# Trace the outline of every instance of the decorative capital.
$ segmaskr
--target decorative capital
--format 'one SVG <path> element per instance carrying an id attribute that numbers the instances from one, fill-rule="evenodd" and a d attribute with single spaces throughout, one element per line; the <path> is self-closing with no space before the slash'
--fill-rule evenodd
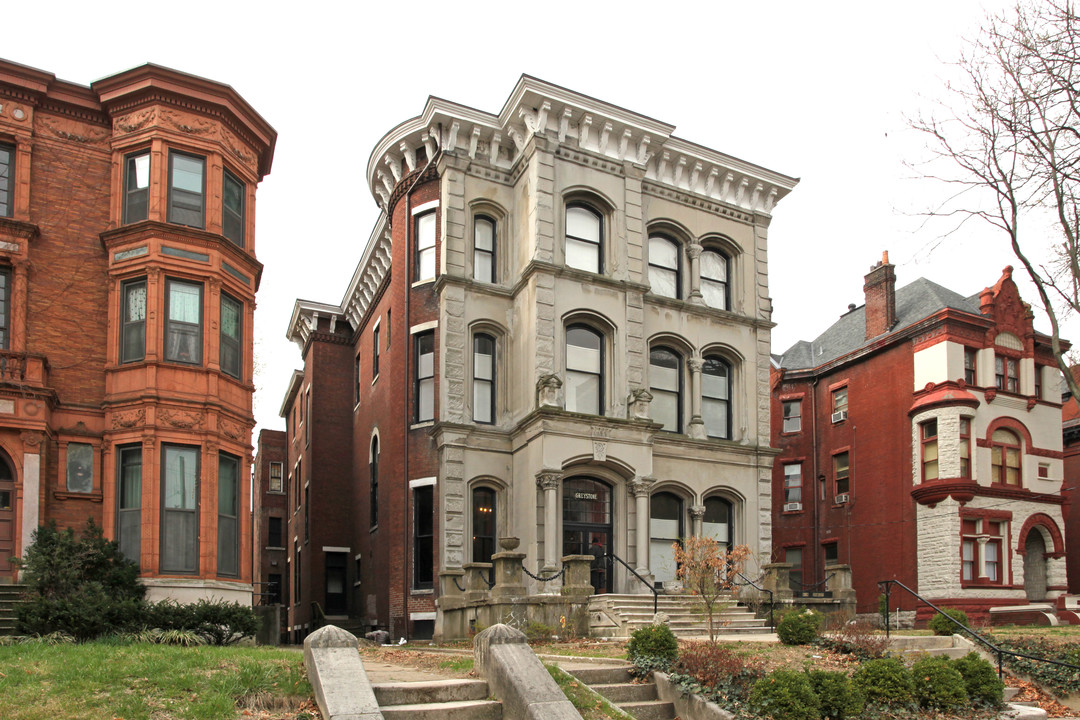
<path id="1" fill-rule="evenodd" d="M 700 373 L 703 368 L 703 360 L 697 357 L 689 358 L 688 364 L 692 373 Z"/>
<path id="2" fill-rule="evenodd" d="M 538 486 L 544 490 L 558 490 L 563 475 L 561 471 L 551 470 L 543 470 L 536 474 Z"/>
<path id="3" fill-rule="evenodd" d="M 686 254 L 691 261 L 697 260 L 703 251 L 703 246 L 696 242 L 692 242 L 686 246 Z"/>
<path id="4" fill-rule="evenodd" d="M 630 492 L 635 498 L 644 497 L 648 497 L 650 493 L 652 485 L 656 483 L 656 478 L 651 476 L 638 477 L 631 481 L 628 485 Z"/>
<path id="5" fill-rule="evenodd" d="M 706 508 L 702 505 L 694 505 L 689 508 L 689 512 L 692 518 L 696 519 L 700 519 L 704 516 Z"/>

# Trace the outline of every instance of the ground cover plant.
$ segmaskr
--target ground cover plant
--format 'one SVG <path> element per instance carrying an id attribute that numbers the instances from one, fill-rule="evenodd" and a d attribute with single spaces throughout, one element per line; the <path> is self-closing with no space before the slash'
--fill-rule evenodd
<path id="1" fill-rule="evenodd" d="M 999 636 L 995 634 L 992 640 L 1002 648 L 1028 655 L 1048 658 L 1080 667 L 1080 641 L 1048 636 L 1029 635 Z M 1005 666 L 1011 671 L 1031 679 L 1062 697 L 1080 694 L 1080 670 L 1023 658 L 1005 656 Z"/>
<path id="2" fill-rule="evenodd" d="M 169 718 L 188 720 L 233 720 L 241 716 L 255 720 L 310 720 L 318 715 L 312 703 L 312 690 L 304 675 L 301 654 L 284 649 L 199 646 L 190 648 L 99 640 L 75 644 L 24 643 L 0 646 L 0 717 L 13 720 L 115 720 L 158 720 Z"/>

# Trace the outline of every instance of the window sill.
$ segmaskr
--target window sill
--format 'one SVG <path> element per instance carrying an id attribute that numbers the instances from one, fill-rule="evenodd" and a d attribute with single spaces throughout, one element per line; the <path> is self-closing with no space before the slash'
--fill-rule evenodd
<path id="1" fill-rule="evenodd" d="M 269 545 L 264 547 L 264 550 L 271 551 L 284 551 L 287 549 L 283 546 L 269 546 Z"/>
<path id="2" fill-rule="evenodd" d="M 432 278 L 417 280 L 411 283 L 410 287 L 414 289 L 420 287 L 427 285 L 433 285 L 437 278 L 433 276 Z"/>
<path id="3" fill-rule="evenodd" d="M 432 420 L 427 420 L 411 424 L 409 429 L 412 430 L 433 427 L 436 421 Z"/>
<path id="4" fill-rule="evenodd" d="M 420 589 L 412 589 L 410 592 L 411 595 L 415 596 L 434 595 L 434 588 L 422 588 Z"/>
<path id="5" fill-rule="evenodd" d="M 86 500 L 91 502 L 100 503 L 104 500 L 101 492 L 94 493 L 76 492 L 64 490 L 58 490 L 53 493 L 54 498 L 58 500 Z"/>

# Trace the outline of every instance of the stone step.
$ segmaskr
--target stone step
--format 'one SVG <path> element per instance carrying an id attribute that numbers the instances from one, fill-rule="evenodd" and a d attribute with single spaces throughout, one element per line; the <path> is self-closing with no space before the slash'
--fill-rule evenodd
<path id="1" fill-rule="evenodd" d="M 380 706 L 389 706 L 440 703 L 455 701 L 486 700 L 489 695 L 487 683 L 479 680 L 453 679 L 440 681 L 382 683 L 371 684 Z"/>
<path id="2" fill-rule="evenodd" d="M 676 717 L 674 703 L 658 700 L 650 701 L 634 702 L 619 704 L 620 708 L 631 715 L 637 720 L 675 720 Z"/>
<path id="3" fill-rule="evenodd" d="M 629 702 L 653 701 L 658 699 L 655 683 L 626 683 L 604 684 L 591 684 L 591 688 L 612 702 L 619 705 Z"/>
<path id="4" fill-rule="evenodd" d="M 576 668 L 570 671 L 572 675 L 585 684 L 591 686 L 599 684 L 620 684 L 629 683 L 632 679 L 629 671 L 630 665 L 604 666 L 599 666 L 584 668 Z"/>
<path id="5" fill-rule="evenodd" d="M 437 703 L 428 703 L 386 706 L 379 708 L 383 718 L 390 720 L 503 720 L 502 706 L 500 702 L 488 700 L 471 700 Z"/>
<path id="6" fill-rule="evenodd" d="M 907 650 L 911 649 L 924 650 L 953 647 L 953 640 L 952 636 L 901 636 L 893 635 L 889 641 L 889 648 L 899 650 Z"/>

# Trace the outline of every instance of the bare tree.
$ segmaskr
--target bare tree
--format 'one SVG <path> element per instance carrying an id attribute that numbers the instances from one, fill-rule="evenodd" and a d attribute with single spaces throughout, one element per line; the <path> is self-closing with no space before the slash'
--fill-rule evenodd
<path id="1" fill-rule="evenodd" d="M 691 594 L 699 596 L 708 618 L 710 642 L 715 641 L 716 627 L 716 615 L 722 613 L 727 606 L 735 601 L 738 589 L 736 582 L 738 573 L 742 573 L 746 560 L 752 555 L 747 545 L 738 545 L 728 548 L 713 538 L 701 536 L 693 536 L 673 544 L 675 559 L 678 566 L 677 575 Z M 721 600 L 728 597 L 732 600 L 726 603 Z"/>
<path id="2" fill-rule="evenodd" d="M 958 62 L 962 79 L 947 86 L 946 99 L 933 116 L 914 119 L 911 127 L 928 135 L 935 159 L 926 175 L 950 184 L 957 191 L 931 215 L 955 219 L 954 231 L 972 218 L 984 221 L 1008 234 L 1013 251 L 1037 289 L 1052 328 L 1052 350 L 1074 396 L 1080 397 L 1080 386 L 1073 377 L 1061 349 L 1060 320 L 1080 310 L 1080 265 L 1077 248 L 1080 241 L 1080 44 L 1080 20 L 1071 0 L 1021 0 L 1011 12 L 990 17 Z M 1049 262 L 1032 260 L 1045 227 L 1054 228 Z M 1021 220 L 1027 230 L 1022 239 Z"/>

